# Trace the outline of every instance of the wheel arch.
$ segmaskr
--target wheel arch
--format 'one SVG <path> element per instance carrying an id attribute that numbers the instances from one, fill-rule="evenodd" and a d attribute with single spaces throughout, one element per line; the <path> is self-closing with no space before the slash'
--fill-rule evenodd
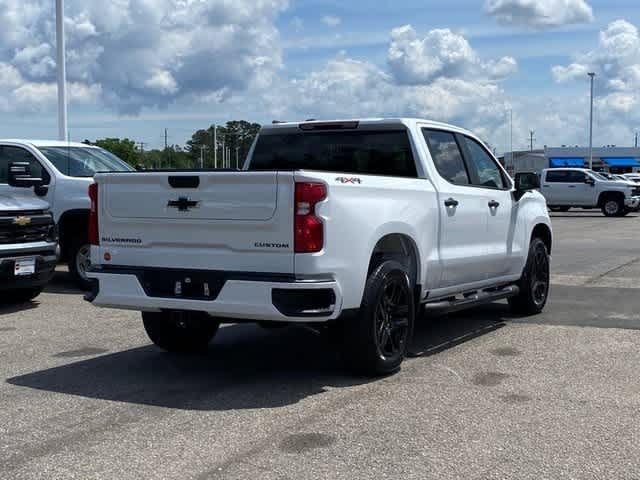
<path id="1" fill-rule="evenodd" d="M 623 192 L 617 191 L 606 191 L 600 193 L 598 199 L 598 204 L 597 202 L 598 207 L 602 207 L 606 199 L 612 197 L 617 197 L 624 203 L 625 198 L 625 194 Z"/>
<path id="2" fill-rule="evenodd" d="M 420 284 L 421 275 L 419 250 L 413 237 L 405 232 L 403 233 L 397 232 L 395 233 L 387 233 L 379 237 L 371 250 L 367 272 L 367 276 L 374 270 L 376 266 L 388 259 L 394 259 L 406 267 L 409 273 L 409 277 L 415 287 Z"/>
<path id="3" fill-rule="evenodd" d="M 66 211 L 62 214 L 58 223 L 61 250 L 65 252 L 72 243 L 75 238 L 84 238 L 79 235 L 87 236 L 89 209 L 74 209 Z"/>
<path id="4" fill-rule="evenodd" d="M 553 240 L 551 228 L 545 223 L 537 223 L 533 229 L 530 238 L 530 242 L 534 238 L 540 238 L 545 244 L 547 248 L 548 253 L 551 253 L 553 244 Z"/>

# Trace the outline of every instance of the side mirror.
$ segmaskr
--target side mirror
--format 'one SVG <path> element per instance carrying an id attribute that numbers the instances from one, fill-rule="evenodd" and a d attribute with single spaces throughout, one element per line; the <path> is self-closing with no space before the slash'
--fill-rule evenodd
<path id="1" fill-rule="evenodd" d="M 540 188 L 540 179 L 536 173 L 530 172 L 521 172 L 516 174 L 515 181 L 515 192 L 516 200 L 520 200 L 525 193 L 530 191 L 535 190 Z"/>
<path id="2" fill-rule="evenodd" d="M 30 173 L 30 167 L 28 162 L 13 162 L 9 164 L 8 180 L 8 184 L 13 187 L 22 188 L 29 188 L 38 187 L 43 185 L 43 180 L 40 178 L 32 177 Z"/>
<path id="3" fill-rule="evenodd" d="M 584 183 L 593 186 L 595 185 L 595 180 L 592 178 L 588 176 L 585 176 L 585 178 Z"/>

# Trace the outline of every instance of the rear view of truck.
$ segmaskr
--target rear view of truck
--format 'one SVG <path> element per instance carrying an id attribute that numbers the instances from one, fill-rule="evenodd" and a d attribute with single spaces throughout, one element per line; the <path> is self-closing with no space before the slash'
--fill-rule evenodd
<path id="1" fill-rule="evenodd" d="M 94 305 L 143 311 L 144 326 L 152 342 L 168 350 L 191 350 L 205 347 L 223 321 L 279 322 L 324 325 L 342 324 L 336 320 L 360 311 L 376 243 L 384 233 L 380 226 L 433 215 L 423 207 L 435 194 L 429 183 L 419 180 L 408 129 L 398 120 L 362 126 L 357 122 L 341 122 L 279 125 L 262 129 L 243 171 L 176 171 L 99 173 L 90 189 L 91 209 L 89 221 L 93 290 L 88 298 Z M 392 371 L 400 365 L 413 320 L 413 285 L 417 271 L 414 254 L 386 268 L 396 284 L 376 328 L 390 354 L 364 352 L 377 373 Z M 407 241 L 385 243 L 399 257 L 410 248 Z M 358 341 L 362 334 L 355 326 L 350 334 L 340 336 Z M 387 283 L 373 284 L 376 296 Z M 436 228 L 437 222 L 427 221 L 428 229 Z M 402 312 L 392 316 L 392 308 Z M 359 351 L 358 344 L 349 349 Z"/>

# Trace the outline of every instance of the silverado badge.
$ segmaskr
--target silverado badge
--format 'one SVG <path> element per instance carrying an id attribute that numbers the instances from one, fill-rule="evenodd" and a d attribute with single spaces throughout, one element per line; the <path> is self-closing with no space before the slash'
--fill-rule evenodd
<path id="1" fill-rule="evenodd" d="M 16 225 L 23 227 L 31 224 L 31 220 L 32 221 L 30 217 L 21 216 L 14 218 L 13 223 Z"/>

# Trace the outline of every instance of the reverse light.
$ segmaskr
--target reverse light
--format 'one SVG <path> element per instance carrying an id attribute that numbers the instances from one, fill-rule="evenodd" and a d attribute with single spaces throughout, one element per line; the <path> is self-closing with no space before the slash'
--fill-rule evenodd
<path id="1" fill-rule="evenodd" d="M 316 204 L 326 199 L 327 193 L 326 186 L 321 183 L 304 182 L 306 183 L 295 183 L 294 226 L 294 249 L 295 253 L 314 253 L 322 250 L 324 242 L 324 235 L 323 224 L 322 219 L 315 215 L 315 208 Z"/>
<path id="2" fill-rule="evenodd" d="M 88 238 L 89 244 L 99 246 L 98 215 L 98 186 L 95 182 L 88 187 L 88 193 L 90 201 L 90 207 L 88 227 Z"/>

